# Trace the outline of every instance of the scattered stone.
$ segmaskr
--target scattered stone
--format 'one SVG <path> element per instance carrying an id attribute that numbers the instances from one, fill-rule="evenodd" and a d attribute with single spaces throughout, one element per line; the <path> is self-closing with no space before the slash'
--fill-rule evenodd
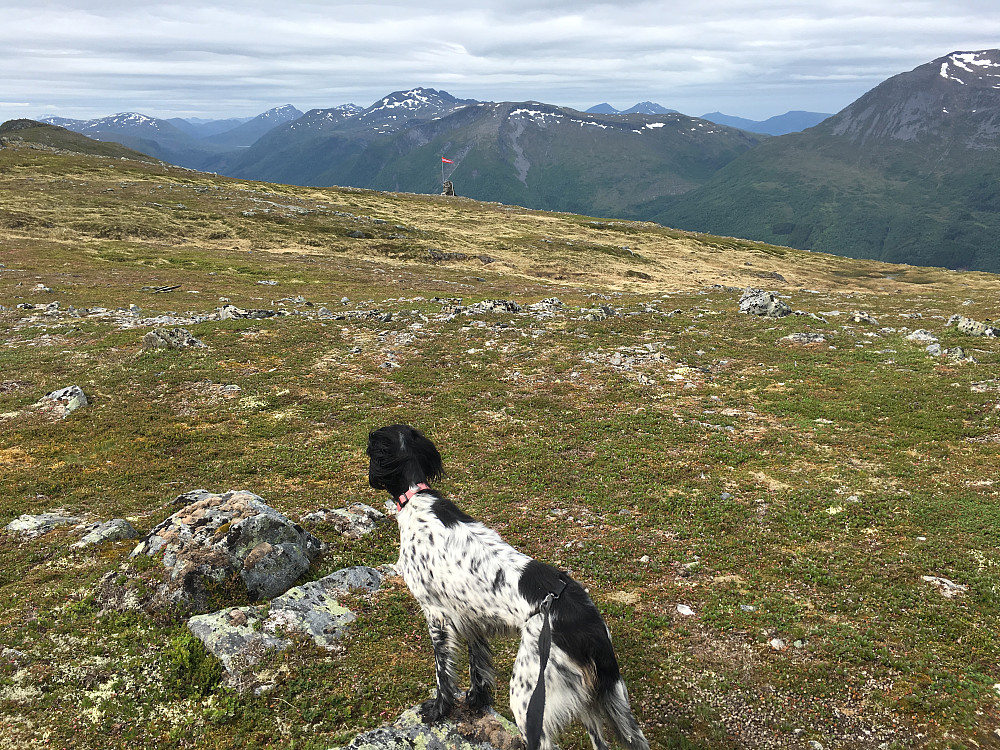
<path id="1" fill-rule="evenodd" d="M 1000 328 L 956 314 L 949 318 L 946 327 L 955 325 L 958 331 L 966 335 L 994 338 L 1000 337 Z"/>
<path id="2" fill-rule="evenodd" d="M 391 725 L 378 728 L 359 735 L 349 744 L 335 750 L 524 750 L 525 745 L 518 729 L 512 722 L 491 710 L 484 715 L 475 716 L 467 712 L 464 701 L 459 701 L 456 710 L 450 717 L 431 724 L 425 724 L 421 717 L 419 705 L 408 709 Z"/>
<path id="3" fill-rule="evenodd" d="M 917 329 L 906 336 L 906 340 L 917 343 L 926 343 L 931 344 L 936 343 L 940 340 L 930 332 L 924 329 Z"/>
<path id="4" fill-rule="evenodd" d="M 767 317 L 778 318 L 786 316 L 792 313 L 791 308 L 781 300 L 776 293 L 759 289 L 746 288 L 739 301 L 739 313 Z"/>
<path id="5" fill-rule="evenodd" d="M 345 537 L 353 539 L 357 539 L 374 531 L 376 527 L 388 520 L 385 514 L 367 505 L 360 503 L 356 503 L 341 509 L 332 509 L 324 508 L 301 517 L 302 523 L 322 523 L 334 526 L 339 533 Z"/>
<path id="6" fill-rule="evenodd" d="M 786 644 L 782 639 L 775 637 L 770 640 L 769 644 L 773 649 L 777 651 L 781 651 L 786 648 Z"/>
<path id="7" fill-rule="evenodd" d="M 256 282 L 259 285 L 272 286 L 276 286 L 279 282 L 272 280 L 260 280 Z"/>
<path id="8" fill-rule="evenodd" d="M 955 363 L 974 363 L 976 362 L 975 358 L 966 355 L 965 350 L 961 347 L 953 347 L 944 350 L 942 354 Z"/>
<path id="9" fill-rule="evenodd" d="M 71 546 L 75 548 L 82 548 L 102 544 L 108 542 L 138 538 L 141 534 L 125 519 L 117 518 L 98 525 Z"/>
<path id="10" fill-rule="evenodd" d="M 778 340 L 783 341 L 793 345 L 807 346 L 812 345 L 821 344 L 826 342 L 826 338 L 823 334 L 809 333 L 793 333 Z"/>
<path id="11" fill-rule="evenodd" d="M 935 586 L 944 598 L 951 599 L 966 593 L 969 588 L 965 585 L 959 584 L 943 577 L 929 576 L 924 575 L 921 579 Z"/>
<path id="12" fill-rule="evenodd" d="M 926 347 L 925 352 L 930 356 L 938 357 L 942 356 L 943 352 L 942 347 L 937 343 L 933 343 Z"/>
<path id="13" fill-rule="evenodd" d="M 878 321 L 866 312 L 856 310 L 851 312 L 847 319 L 851 322 L 874 325 L 878 325 Z"/>
<path id="14" fill-rule="evenodd" d="M 970 383 L 970 392 L 977 393 L 1000 392 L 1000 380 L 988 380 Z"/>
<path id="15" fill-rule="evenodd" d="M 469 256 L 465 253 L 459 252 L 448 252 L 435 248 L 429 248 L 428 253 L 431 259 L 436 262 L 445 261 L 461 261 L 468 260 Z"/>
<path id="16" fill-rule="evenodd" d="M 683 604 L 677 604 L 676 609 L 677 613 L 683 616 L 688 617 L 695 616 L 695 612 L 687 605 Z"/>
<path id="17" fill-rule="evenodd" d="M 375 569 L 361 566 L 338 571 L 322 579 L 293 588 L 264 605 L 227 608 L 217 612 L 191 617 L 187 623 L 188 627 L 222 663 L 229 674 L 236 675 L 253 666 L 268 650 L 288 648 L 295 636 L 311 639 L 317 646 L 329 648 L 344 635 L 346 627 L 357 618 L 348 608 L 342 606 L 335 598 L 354 590 L 373 592 L 381 587 L 382 575 Z"/>
<path id="18" fill-rule="evenodd" d="M 511 300 L 485 300 L 468 306 L 464 311 L 468 314 L 495 313 L 517 313 L 521 312 L 521 308 L 519 304 Z"/>
<path id="19" fill-rule="evenodd" d="M 56 509 L 36 515 L 24 514 L 4 526 L 4 530 L 12 533 L 16 533 L 28 538 L 34 538 L 45 534 L 60 526 L 77 524 L 84 520 L 80 517 L 69 516 L 64 509 Z"/>
<path id="20" fill-rule="evenodd" d="M 53 391 L 47 394 L 33 406 L 56 417 L 64 418 L 78 409 L 88 406 L 89 402 L 80 386 L 73 385 Z"/>
<path id="21" fill-rule="evenodd" d="M 264 319 L 279 316 L 288 315 L 287 311 L 281 310 L 257 309 L 243 309 L 231 304 L 228 304 L 218 309 L 218 320 L 239 319 Z"/>
<path id="22" fill-rule="evenodd" d="M 219 595 L 251 602 L 275 597 L 287 591 L 320 552 L 320 541 L 267 504 L 259 496 L 247 491 L 230 491 L 222 495 L 196 489 L 178 497 L 174 502 L 185 506 L 151 530 L 131 553 L 131 560 L 143 556 L 156 557 L 162 562 L 162 569 L 128 563 L 121 570 L 108 573 L 98 585 L 97 599 L 105 608 L 124 609 L 207 611 Z"/>
<path id="23" fill-rule="evenodd" d="M 580 311 L 583 313 L 582 319 L 590 321 L 601 321 L 612 317 L 616 317 L 620 314 L 614 308 L 608 305 L 602 305 L 592 309 L 584 308 Z"/>
<path id="24" fill-rule="evenodd" d="M 143 349 L 163 348 L 180 350 L 187 348 L 207 348 L 203 342 L 191 335 L 187 329 L 176 327 L 178 328 L 158 328 L 147 333 L 143 338 Z"/>

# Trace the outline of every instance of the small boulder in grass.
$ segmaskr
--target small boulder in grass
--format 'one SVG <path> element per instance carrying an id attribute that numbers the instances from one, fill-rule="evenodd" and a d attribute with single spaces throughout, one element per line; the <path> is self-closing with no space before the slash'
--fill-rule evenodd
<path id="1" fill-rule="evenodd" d="M 28 538 L 34 538 L 48 533 L 58 527 L 80 523 L 84 519 L 80 517 L 68 515 L 65 509 L 58 508 L 44 513 L 32 515 L 26 514 L 20 516 L 3 527 L 5 531 Z"/>
<path id="2" fill-rule="evenodd" d="M 66 418 L 70 414 L 89 405 L 89 400 L 81 388 L 75 384 L 48 393 L 39 400 L 34 406 L 41 411 L 59 418 Z"/>
<path id="3" fill-rule="evenodd" d="M 121 540 L 138 538 L 140 534 L 126 519 L 116 518 L 92 528 L 86 535 L 71 546 L 75 548 L 83 548 Z"/>
<path id="4" fill-rule="evenodd" d="M 321 545 L 317 539 L 251 492 L 234 490 L 218 495 L 201 489 L 179 496 L 177 502 L 186 505 L 150 531 L 132 552 L 130 562 L 105 576 L 98 585 L 97 598 L 103 608 L 121 610 L 203 612 L 225 603 L 250 603 L 282 595 L 305 572 L 320 551 Z M 159 562 L 152 565 L 144 562 L 148 557 Z"/>
<path id="5" fill-rule="evenodd" d="M 207 348 L 203 342 L 193 336 L 187 329 L 177 327 L 173 328 L 158 328 L 145 334 L 143 338 L 143 349 L 172 349 L 179 350 L 191 348 Z"/>
<path id="6" fill-rule="evenodd" d="M 372 532 L 381 524 L 388 520 L 385 514 L 374 508 L 361 503 L 355 503 L 342 509 L 332 509 L 324 508 L 301 517 L 302 523 L 321 523 L 331 525 L 343 536 L 352 539 L 357 539 Z"/>
<path id="7" fill-rule="evenodd" d="M 745 314 L 765 317 L 780 318 L 792 314 L 791 308 L 779 298 L 776 293 L 764 290 L 752 288 L 746 288 L 739 301 L 739 312 Z"/>
<path id="8" fill-rule="evenodd" d="M 963 334 L 973 336 L 980 336 L 990 338 L 1000 338 L 1000 327 L 995 326 L 956 314 L 951 317 L 947 322 L 946 327 L 955 326 L 958 331 Z"/>

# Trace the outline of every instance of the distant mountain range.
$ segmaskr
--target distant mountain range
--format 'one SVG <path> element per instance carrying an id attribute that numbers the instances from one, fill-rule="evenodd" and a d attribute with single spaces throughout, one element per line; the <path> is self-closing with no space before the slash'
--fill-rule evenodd
<path id="1" fill-rule="evenodd" d="M 726 115 L 719 112 L 714 112 L 702 115 L 702 119 L 752 132 L 777 136 L 800 131 L 813 127 L 831 116 L 831 114 L 802 111 L 789 111 L 784 114 L 775 116 L 763 121 L 758 121 Z"/>
<path id="2" fill-rule="evenodd" d="M 830 114 L 801 111 L 791 111 L 781 115 L 775 116 L 763 121 L 759 121 L 727 115 L 720 112 L 714 112 L 702 115 L 701 119 L 755 133 L 771 135 L 780 135 L 803 130 L 816 125 L 831 116 Z M 626 110 L 617 110 L 606 102 L 587 109 L 587 113 L 608 114 L 630 114 L 634 113 L 655 115 L 673 113 L 678 111 L 669 109 L 657 103 L 647 101 L 641 102 Z"/>
<path id="3" fill-rule="evenodd" d="M 477 102 L 425 87 L 395 92 L 364 108 L 352 104 L 302 113 L 288 104 L 249 120 L 159 120 L 131 112 L 89 121 L 45 119 L 101 141 L 111 141 L 175 164 L 242 178 L 305 185 L 343 185 L 385 190 L 432 193 L 440 191 L 442 156 L 451 160 L 444 175 L 454 181 L 460 196 L 584 214 L 653 220 L 678 228 L 746 238 L 843 255 L 917 264 L 1000 271 L 1000 50 L 954 53 L 887 80 L 836 115 L 795 111 L 760 122 L 711 113 L 696 119 L 645 101 L 623 112 L 603 103 L 586 112 L 535 102 Z"/>
<path id="4" fill-rule="evenodd" d="M 636 208 L 631 214 L 679 227 L 861 258 L 1000 272 L 1000 50 L 953 53 L 886 80 L 836 115 L 805 131 L 769 139 L 726 165 L 704 185 L 680 196 L 667 197 Z"/>

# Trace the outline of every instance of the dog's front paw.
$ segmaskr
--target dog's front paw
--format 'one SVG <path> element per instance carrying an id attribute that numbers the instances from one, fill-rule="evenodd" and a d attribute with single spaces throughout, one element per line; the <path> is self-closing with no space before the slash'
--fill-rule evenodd
<path id="1" fill-rule="evenodd" d="M 424 723 L 434 723 L 450 714 L 454 706 L 453 701 L 448 701 L 439 697 L 428 700 L 421 704 L 419 712 Z"/>

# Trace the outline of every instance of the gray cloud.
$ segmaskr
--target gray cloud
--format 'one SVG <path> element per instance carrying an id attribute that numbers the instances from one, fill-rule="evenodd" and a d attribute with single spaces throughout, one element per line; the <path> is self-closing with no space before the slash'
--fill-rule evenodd
<path id="1" fill-rule="evenodd" d="M 510 0 L 473 3 L 390 1 L 359 3 L 289 0 L 281 4 L 256 0 L 178 0 L 141 4 L 104 0 L 49 2 L 33 6 L 0 0 L 0 65 L 9 72 L 0 86 L 0 119 L 48 113 L 84 117 L 134 110 L 158 116 L 250 116 L 278 104 L 291 103 L 302 109 L 352 102 L 367 105 L 390 91 L 420 85 L 446 89 L 456 96 L 492 100 L 538 100 L 583 108 L 605 100 L 621 108 L 646 99 L 695 115 L 714 110 L 761 119 L 793 108 L 835 112 L 884 79 L 955 50 L 997 47 L 1000 19 L 991 2 L 956 0 L 949 4 L 919 0 L 866 1 L 836 0 L 815 4 L 777 0 L 764 5 L 737 0 L 710 0 L 685 4 L 624 0 L 612 3 L 580 0 Z"/>

